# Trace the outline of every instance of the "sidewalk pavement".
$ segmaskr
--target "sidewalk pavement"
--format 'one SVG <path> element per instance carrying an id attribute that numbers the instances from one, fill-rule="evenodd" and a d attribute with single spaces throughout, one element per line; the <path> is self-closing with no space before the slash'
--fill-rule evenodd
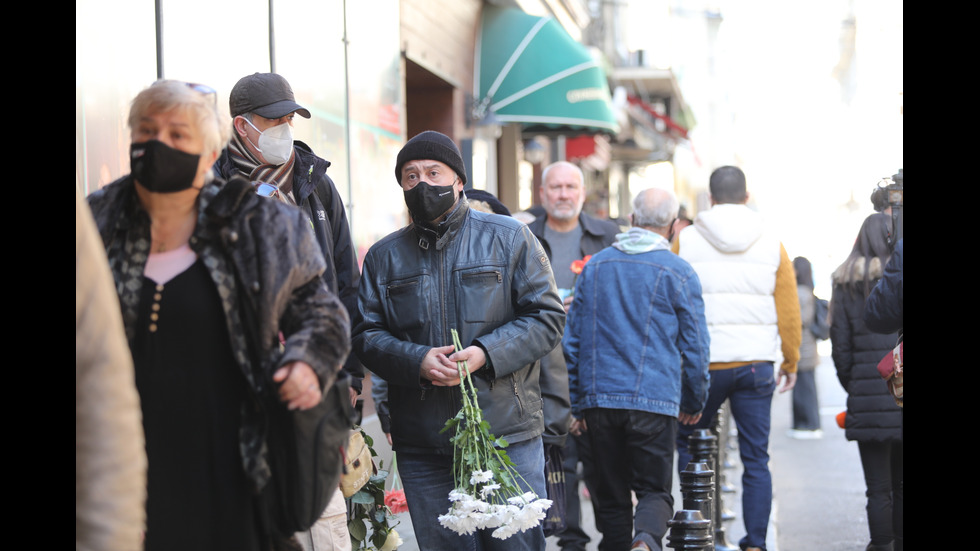
<path id="1" fill-rule="evenodd" d="M 822 440 L 796 440 L 787 435 L 791 422 L 792 401 L 790 392 L 776 395 L 773 400 L 770 445 L 770 462 L 773 478 L 773 505 L 766 545 L 769 551 L 821 551 L 829 549 L 837 551 L 863 551 L 868 540 L 863 475 L 856 445 L 845 440 L 843 430 L 836 426 L 835 415 L 845 409 L 846 395 L 837 380 L 829 355 L 825 355 L 817 369 L 818 394 L 821 405 Z M 741 465 L 738 458 L 737 437 L 733 430 L 728 451 L 728 466 L 721 474 L 723 480 L 732 490 L 722 494 L 724 510 L 733 516 L 723 524 L 725 540 L 734 551 L 738 551 L 738 542 L 745 534 L 741 510 Z M 363 395 L 365 399 L 362 426 L 374 439 L 374 448 L 386 468 L 390 465 L 391 451 L 381 430 L 370 399 L 370 382 L 366 380 Z M 400 523 L 395 527 L 404 542 L 398 551 L 419 551 L 408 512 L 396 516 Z M 590 500 L 582 498 L 583 527 L 592 539 L 586 551 L 597 551 L 601 535 L 596 529 Z M 675 475 L 673 490 L 676 512 L 683 502 Z M 560 551 L 556 537 L 548 537 L 546 551 Z M 822 354 L 829 354 L 829 341 L 821 345 Z"/>

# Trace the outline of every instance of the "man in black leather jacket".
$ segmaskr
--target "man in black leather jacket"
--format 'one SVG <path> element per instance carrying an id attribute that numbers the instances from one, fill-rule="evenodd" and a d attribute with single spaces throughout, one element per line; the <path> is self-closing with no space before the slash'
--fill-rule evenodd
<path id="1" fill-rule="evenodd" d="M 441 432 L 446 422 L 460 411 L 461 397 L 456 361 L 466 361 L 478 393 L 478 401 L 492 433 L 510 443 L 507 452 L 524 480 L 519 485 L 545 497 L 542 400 L 539 382 L 539 359 L 560 343 L 566 321 L 547 256 L 527 226 L 513 218 L 471 210 L 463 193 L 467 175 L 458 147 L 445 135 L 427 130 L 408 141 L 398 156 L 395 172 L 414 222 L 377 242 L 365 256 L 358 303 L 360 320 L 353 332 L 353 346 L 364 366 L 388 382 L 392 441 L 420 549 L 479 548 L 477 538 L 484 549 L 545 549 L 544 533 L 540 525 L 502 540 L 491 537 L 489 528 L 461 536 L 441 526 L 438 517 L 448 512 L 450 491 L 454 489 L 452 433 Z M 463 350 L 454 352 L 450 330 L 457 329 Z"/>

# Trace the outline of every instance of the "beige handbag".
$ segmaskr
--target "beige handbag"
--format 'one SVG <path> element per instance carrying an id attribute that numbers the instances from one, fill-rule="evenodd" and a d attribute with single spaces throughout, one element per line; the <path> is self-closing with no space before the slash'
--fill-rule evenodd
<path id="1" fill-rule="evenodd" d="M 351 431 L 349 442 L 346 451 L 344 470 L 341 476 L 340 487 L 345 498 L 350 498 L 360 490 L 369 480 L 372 475 L 376 473 L 376 468 L 372 459 L 372 453 L 359 428 Z"/>

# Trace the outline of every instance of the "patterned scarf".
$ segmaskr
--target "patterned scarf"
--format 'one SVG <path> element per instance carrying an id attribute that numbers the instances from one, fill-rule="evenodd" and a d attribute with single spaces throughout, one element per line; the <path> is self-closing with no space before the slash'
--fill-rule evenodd
<path id="1" fill-rule="evenodd" d="M 292 193 L 292 181 L 293 167 L 295 160 L 295 148 L 291 154 L 289 159 L 281 165 L 261 164 L 259 160 L 253 155 L 237 132 L 233 132 L 228 146 L 231 159 L 236 169 L 249 177 L 251 182 L 266 182 L 275 184 L 280 188 L 279 199 L 294 206 L 296 203 Z"/>

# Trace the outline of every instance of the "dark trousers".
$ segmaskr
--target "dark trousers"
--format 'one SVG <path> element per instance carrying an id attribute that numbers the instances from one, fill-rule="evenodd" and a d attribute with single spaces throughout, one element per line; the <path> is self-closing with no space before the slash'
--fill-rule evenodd
<path id="1" fill-rule="evenodd" d="M 620 551 L 629 548 L 634 541 L 643 540 L 652 550 L 659 551 L 673 512 L 672 482 L 675 445 L 678 422 L 675 417 L 634 410 L 597 408 L 584 411 L 588 429 L 587 433 L 595 453 L 593 460 L 595 483 L 596 522 L 602 533 L 599 551 Z M 631 491 L 636 494 L 637 504 L 634 512 Z"/>
<path id="2" fill-rule="evenodd" d="M 895 551 L 903 550 L 904 532 L 903 526 L 904 520 L 904 491 L 903 442 L 858 442 L 859 451 L 867 487 L 866 493 L 867 499 L 866 509 L 872 546 L 885 546 L 893 542 Z"/>
<path id="3" fill-rule="evenodd" d="M 566 528 L 557 534 L 559 547 L 564 551 L 585 551 L 586 545 L 590 542 L 590 538 L 581 525 L 581 510 L 579 481 L 583 481 L 591 496 L 595 496 L 592 480 L 592 459 L 591 446 L 586 435 L 576 436 L 569 434 L 565 443 L 563 468 L 565 476 L 566 512 Z M 582 462 L 582 477 L 578 476 L 578 465 Z"/>
<path id="4" fill-rule="evenodd" d="M 816 430 L 821 428 L 819 408 L 815 370 L 799 370 L 797 376 L 797 381 L 792 391 L 792 405 L 793 419 L 792 428 L 799 430 Z"/>

